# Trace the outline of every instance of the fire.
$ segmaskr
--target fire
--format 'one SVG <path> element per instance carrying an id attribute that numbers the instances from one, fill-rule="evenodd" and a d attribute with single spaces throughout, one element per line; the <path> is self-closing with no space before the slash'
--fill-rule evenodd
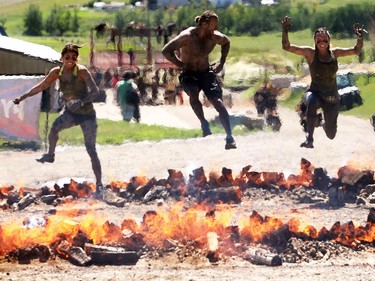
<path id="1" fill-rule="evenodd" d="M 356 224 L 351 221 L 344 224 L 337 222 L 330 227 L 317 228 L 296 218 L 291 218 L 285 223 L 278 217 L 264 216 L 255 211 L 250 214 L 241 206 L 247 198 L 242 196 L 249 187 L 272 188 L 272 191 L 281 192 L 286 189 L 297 190 L 299 186 L 328 188 L 330 183 L 339 184 L 338 188 L 329 189 L 329 199 L 341 198 L 345 192 L 355 191 L 360 187 L 373 183 L 373 171 L 362 171 L 350 166 L 344 166 L 338 172 L 338 179 L 330 180 L 323 168 L 315 168 L 307 159 L 302 159 L 299 175 L 270 172 L 259 172 L 251 171 L 251 166 L 245 166 L 237 177 L 232 174 L 232 170 L 225 168 L 220 173 L 210 172 L 207 178 L 203 167 L 194 170 L 187 181 L 181 171 L 169 170 L 169 178 L 158 180 L 144 176 L 132 177 L 129 182 L 119 181 L 111 181 L 109 187 L 123 199 L 134 200 L 144 200 L 152 196 L 157 197 L 159 191 L 164 192 L 178 201 L 171 206 L 160 207 L 156 210 L 149 210 L 142 215 L 136 214 L 136 219 L 127 215 L 120 224 L 111 223 L 106 216 L 98 213 L 96 208 L 83 209 L 73 199 L 91 197 L 95 189 L 94 185 L 88 182 L 78 183 L 72 180 L 63 186 L 55 185 L 53 190 L 46 188 L 32 190 L 25 187 L 20 188 L 17 194 L 13 187 L 0 187 L 0 198 L 5 203 L 0 207 L 4 210 L 22 210 L 39 199 L 46 204 L 64 204 L 64 208 L 58 207 L 56 212 L 42 217 L 33 217 L 0 225 L 0 256 L 21 248 L 40 246 L 52 249 L 61 256 L 68 255 L 71 248 L 82 248 L 89 244 L 100 247 L 115 246 L 137 251 L 144 248 L 162 248 L 166 245 L 192 245 L 207 252 L 207 257 L 212 261 L 218 260 L 221 254 L 232 255 L 241 250 L 239 244 L 259 243 L 274 246 L 285 245 L 290 238 L 295 237 L 303 240 L 332 241 L 354 248 L 363 243 L 373 243 L 375 239 L 375 210 L 371 211 L 365 225 Z M 192 201 L 182 202 L 186 198 L 190 198 L 196 195 L 193 206 Z M 94 200 L 88 204 L 95 204 Z"/>
<path id="2" fill-rule="evenodd" d="M 227 205 L 217 205 L 213 210 L 212 206 L 196 205 L 184 211 L 182 204 L 178 204 L 169 210 L 161 209 L 157 211 L 149 211 L 144 214 L 141 222 L 137 223 L 134 219 L 125 218 L 120 226 L 112 223 L 95 213 L 87 213 L 76 210 L 61 212 L 38 219 L 29 219 L 22 222 L 14 222 L 0 226 L 0 255 L 16 249 L 36 245 L 50 245 L 60 240 L 65 240 L 72 244 L 74 239 L 79 233 L 84 233 L 93 244 L 115 244 L 128 243 L 125 237 L 127 233 L 137 233 L 141 234 L 145 243 L 149 245 L 160 247 L 166 239 L 173 239 L 182 243 L 189 241 L 197 241 L 199 245 L 207 245 L 206 249 L 213 252 L 217 250 L 226 251 L 220 248 L 220 241 L 228 240 L 226 244 L 234 237 L 230 232 L 237 229 L 232 226 L 234 221 L 239 220 L 237 240 L 258 243 L 272 242 L 278 235 L 287 239 L 292 236 L 301 237 L 308 240 L 323 239 L 333 240 L 350 247 L 354 247 L 363 242 L 372 243 L 375 238 L 375 223 L 367 222 L 365 226 L 356 227 L 352 221 L 346 224 L 335 223 L 330 230 L 323 228 L 319 231 L 312 226 L 301 227 L 299 219 L 292 219 L 285 223 L 274 217 L 263 217 L 255 211 L 248 217 L 239 217 L 234 208 Z"/>

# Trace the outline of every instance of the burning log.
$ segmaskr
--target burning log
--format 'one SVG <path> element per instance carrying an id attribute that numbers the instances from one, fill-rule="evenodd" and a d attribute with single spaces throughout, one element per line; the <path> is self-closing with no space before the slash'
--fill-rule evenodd
<path id="1" fill-rule="evenodd" d="M 206 256 L 211 263 L 215 263 L 219 261 L 218 246 L 219 246 L 218 237 L 217 233 L 213 232 L 208 232 L 207 235 L 207 249 L 208 251 Z"/>
<path id="2" fill-rule="evenodd" d="M 36 259 L 38 257 L 37 252 L 35 247 L 29 247 L 25 248 L 22 248 L 18 249 L 9 256 L 13 257 L 17 257 L 16 258 L 20 264 L 30 264 L 32 259 Z"/>
<path id="3" fill-rule="evenodd" d="M 145 195 L 143 199 L 144 204 L 145 203 L 162 198 L 165 199 L 168 197 L 169 193 L 168 189 L 164 186 L 153 186 Z"/>
<path id="4" fill-rule="evenodd" d="M 299 177 L 299 182 L 304 185 L 309 186 L 310 186 L 313 178 L 313 172 L 315 168 L 314 167 L 311 163 L 311 162 L 304 158 L 302 158 L 301 161 L 301 169 Z"/>
<path id="5" fill-rule="evenodd" d="M 13 209 L 17 211 L 22 210 L 24 209 L 35 201 L 36 197 L 31 193 L 27 193 L 18 203 L 13 204 Z"/>
<path id="6" fill-rule="evenodd" d="M 279 228 L 266 234 L 262 240 L 263 242 L 268 244 L 274 247 L 286 245 L 286 244 L 291 237 L 292 237 L 292 233 L 289 229 L 289 226 L 285 224 Z"/>
<path id="7" fill-rule="evenodd" d="M 172 190 L 183 188 L 186 184 L 186 181 L 184 176 L 182 172 L 181 171 L 177 171 L 173 169 L 168 169 L 168 173 L 169 175 L 167 179 L 168 184 L 171 186 Z"/>
<path id="8" fill-rule="evenodd" d="M 40 197 L 41 202 L 42 202 L 48 205 L 52 205 L 58 197 L 56 194 L 50 194 L 48 195 L 44 195 Z"/>
<path id="9" fill-rule="evenodd" d="M 373 208 L 375 207 L 371 208 L 367 218 L 367 222 L 374 223 L 375 225 L 375 208 Z"/>
<path id="10" fill-rule="evenodd" d="M 365 186 L 368 184 L 373 183 L 374 175 L 374 171 L 361 171 L 348 166 L 343 166 L 345 167 L 341 167 L 338 171 L 338 177 L 340 181 L 343 185 L 349 185 L 353 186 L 358 185 Z"/>
<path id="11" fill-rule="evenodd" d="M 139 255 L 134 251 L 128 251 L 121 247 L 106 246 L 102 246 L 94 245 L 87 242 L 84 247 L 85 252 L 90 256 L 93 264 L 102 265 L 135 265 L 139 259 Z"/>
<path id="12" fill-rule="evenodd" d="M 193 174 L 189 176 L 189 183 L 193 184 L 194 187 L 206 187 L 207 183 L 208 183 L 207 180 L 204 169 L 205 168 L 201 167 L 194 170 L 193 169 Z"/>
<path id="13" fill-rule="evenodd" d="M 200 201 L 206 201 L 210 203 L 216 203 L 220 202 L 225 203 L 232 203 L 237 204 L 241 202 L 242 195 L 242 191 L 237 187 L 222 187 L 220 188 L 216 188 L 208 190 L 204 190 L 201 192 Z"/>
<path id="14" fill-rule="evenodd" d="M 93 191 L 93 189 L 88 182 L 78 183 L 72 179 L 71 178 L 70 183 L 65 184 L 61 187 L 55 183 L 54 187 L 56 194 L 61 197 L 66 197 L 71 196 L 74 198 L 84 197 L 88 197 Z"/>
<path id="15" fill-rule="evenodd" d="M 344 206 L 345 202 L 345 195 L 344 191 L 342 187 L 332 186 L 331 186 L 328 191 L 328 203 L 332 206 L 337 207 Z"/>
<path id="16" fill-rule="evenodd" d="M 151 189 L 155 184 L 157 179 L 153 178 L 149 180 L 145 185 L 141 185 L 137 187 L 134 191 L 135 196 L 139 198 L 144 197 Z"/>
<path id="17" fill-rule="evenodd" d="M 88 265 L 91 263 L 91 259 L 81 247 L 70 246 L 72 245 L 68 241 L 64 240 L 63 239 L 58 246 L 57 245 L 56 250 L 61 257 L 70 260 L 73 264 L 81 266 Z"/>
<path id="18" fill-rule="evenodd" d="M 328 177 L 327 172 L 324 168 L 316 168 L 314 171 L 312 179 L 312 182 L 313 186 L 323 191 L 327 191 L 330 181 L 329 175 Z"/>
<path id="19" fill-rule="evenodd" d="M 282 264 L 282 259 L 279 255 L 275 254 L 267 253 L 263 253 L 259 251 L 254 252 L 256 253 L 250 253 L 252 252 L 248 251 L 243 255 L 243 259 L 249 261 L 253 264 L 258 265 L 277 266 L 281 266 Z"/>

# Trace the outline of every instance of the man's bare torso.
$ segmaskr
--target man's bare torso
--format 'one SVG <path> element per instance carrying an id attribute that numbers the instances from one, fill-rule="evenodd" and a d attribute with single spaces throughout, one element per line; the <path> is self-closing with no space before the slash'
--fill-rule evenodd
<path id="1" fill-rule="evenodd" d="M 181 37 L 183 43 L 180 50 L 180 58 L 185 65 L 187 70 L 193 70 L 191 71 L 201 72 L 206 71 L 209 67 L 209 55 L 218 43 L 218 37 L 216 33 L 207 35 L 203 37 L 198 37 L 197 29 L 195 27 L 186 29 Z"/>

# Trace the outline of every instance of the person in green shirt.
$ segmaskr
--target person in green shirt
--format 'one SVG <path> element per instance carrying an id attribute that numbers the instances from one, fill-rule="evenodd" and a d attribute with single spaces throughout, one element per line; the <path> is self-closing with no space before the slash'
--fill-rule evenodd
<path id="1" fill-rule="evenodd" d="M 141 115 L 140 114 L 140 99 L 137 86 L 133 80 L 135 75 L 131 70 L 126 70 L 123 74 L 123 80 L 119 81 L 116 85 L 117 101 L 121 109 L 121 113 L 124 121 L 130 122 L 134 118 L 136 122 L 140 122 Z"/>

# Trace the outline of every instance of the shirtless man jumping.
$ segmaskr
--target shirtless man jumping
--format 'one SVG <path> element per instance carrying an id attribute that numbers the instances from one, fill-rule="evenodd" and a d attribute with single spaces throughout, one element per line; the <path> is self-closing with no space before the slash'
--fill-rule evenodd
<path id="1" fill-rule="evenodd" d="M 203 14 L 195 18 L 196 27 L 190 27 L 184 30 L 178 35 L 164 46 L 162 50 L 163 55 L 170 61 L 182 69 L 180 79 L 183 89 L 189 97 L 191 107 L 201 123 L 202 132 L 204 137 L 212 134 L 208 121 L 205 118 L 202 104 L 199 99 L 199 94 L 202 89 L 207 98 L 219 114 L 220 120 L 226 132 L 226 140 L 225 149 L 236 149 L 236 143 L 232 135 L 228 112 L 223 103 L 222 96 L 222 90 L 216 77 L 216 73 L 218 73 L 222 70 L 230 48 L 230 41 L 228 37 L 217 30 L 219 21 L 218 15 L 211 11 L 205 11 Z M 209 55 L 217 45 L 221 45 L 221 55 L 220 62 L 211 67 L 209 61 Z"/>

